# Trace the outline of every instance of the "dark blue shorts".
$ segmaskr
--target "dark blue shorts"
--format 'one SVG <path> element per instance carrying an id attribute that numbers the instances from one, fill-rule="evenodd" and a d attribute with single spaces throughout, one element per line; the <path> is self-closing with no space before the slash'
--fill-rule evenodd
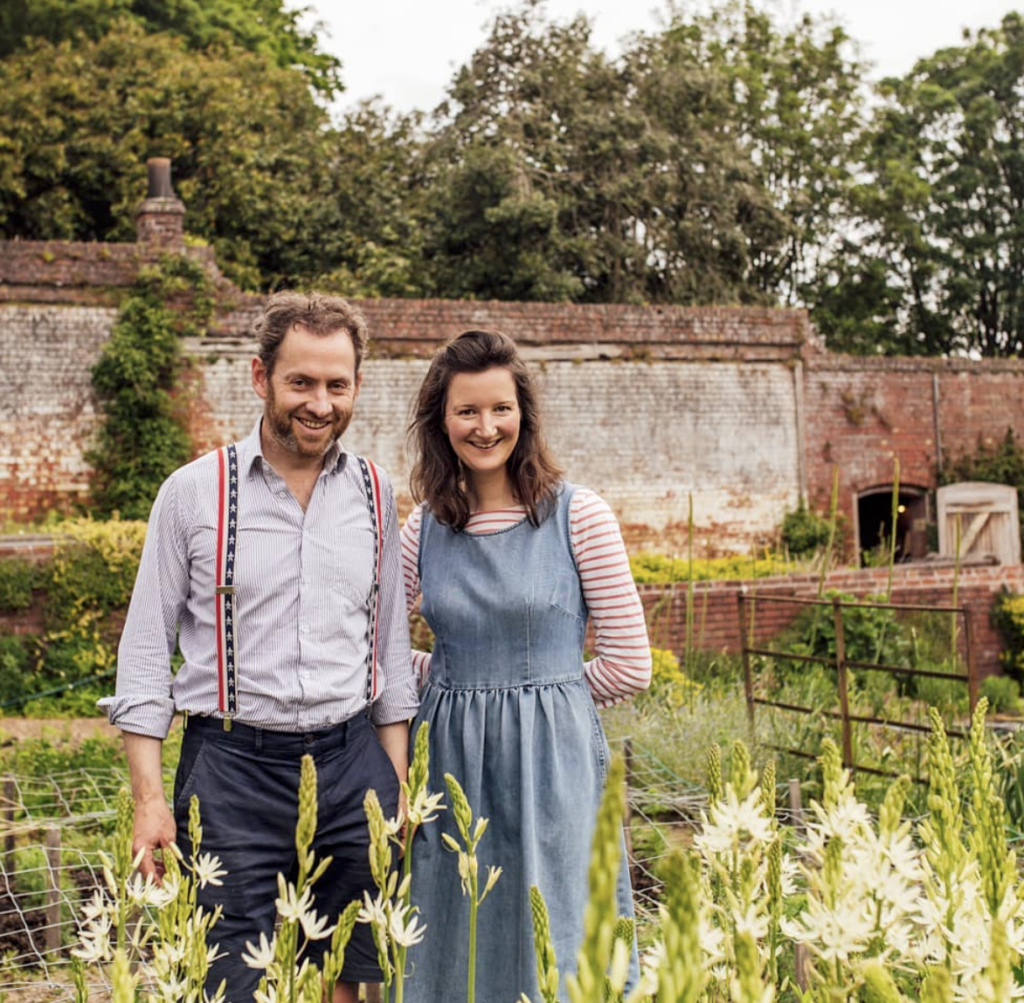
<path id="1" fill-rule="evenodd" d="M 333 728 L 307 734 L 286 734 L 236 724 L 227 732 L 219 719 L 190 717 L 186 725 L 175 783 L 174 802 L 178 846 L 189 860 L 188 813 L 191 795 L 199 797 L 202 832 L 201 852 L 217 855 L 228 872 L 221 887 L 209 886 L 200 892 L 200 903 L 209 909 L 220 903 L 224 910 L 210 937 L 226 955 L 212 965 L 207 988 L 212 992 L 223 978 L 227 980 L 227 998 L 236 1003 L 249 1001 L 263 973 L 240 960 L 247 941 L 258 944 L 261 931 L 270 939 L 275 923 L 278 872 L 293 881 L 296 875 L 295 833 L 301 757 L 310 753 L 317 767 L 318 823 L 314 846 L 318 861 L 330 855 L 334 861 L 313 887 L 316 913 L 332 924 L 349 902 L 375 890 L 369 867 L 369 835 L 363 802 L 369 788 L 375 789 L 387 818 L 396 815 L 399 792 L 398 778 L 368 719 L 362 714 Z M 342 979 L 351 982 L 381 982 L 381 973 L 369 926 L 357 923 L 346 951 Z M 304 955 L 319 965 L 331 938 L 309 943 Z"/>

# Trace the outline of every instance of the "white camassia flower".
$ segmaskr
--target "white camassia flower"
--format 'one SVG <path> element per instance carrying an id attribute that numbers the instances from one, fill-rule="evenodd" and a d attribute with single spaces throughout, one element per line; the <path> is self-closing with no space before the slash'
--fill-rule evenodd
<path id="1" fill-rule="evenodd" d="M 411 825 L 419 826 L 434 820 L 437 816 L 438 811 L 445 809 L 444 802 L 444 793 L 427 794 L 426 789 L 420 789 L 411 804 L 407 806 L 406 813 Z"/>
<path id="2" fill-rule="evenodd" d="M 844 908 L 844 902 L 834 909 L 827 908 L 819 899 L 811 898 L 803 912 L 793 920 L 783 920 L 782 929 L 785 935 L 798 942 L 805 943 L 811 951 L 827 962 L 847 963 L 851 957 L 863 951 L 870 940 L 874 929 L 874 923 L 864 910 L 853 908 Z"/>
<path id="3" fill-rule="evenodd" d="M 335 928 L 334 924 L 327 926 L 328 920 L 326 916 L 320 918 L 314 910 L 310 909 L 300 914 L 299 921 L 306 937 L 310 940 L 318 940 L 331 936 Z"/>
<path id="4" fill-rule="evenodd" d="M 313 897 L 311 889 L 307 887 L 301 897 L 297 897 L 297 890 L 293 883 L 285 883 L 281 875 L 279 874 L 279 888 L 280 894 L 275 903 L 279 915 L 284 921 L 300 922 L 305 914 L 310 911 L 313 903 Z"/>
<path id="5" fill-rule="evenodd" d="M 383 931 L 387 931 L 388 921 L 386 902 L 380 894 L 374 899 L 370 898 L 369 892 L 364 891 L 364 903 L 357 915 L 357 922 L 369 924 Z"/>
<path id="6" fill-rule="evenodd" d="M 108 917 L 106 922 L 94 921 L 82 932 L 80 945 L 71 950 L 72 955 L 80 959 L 87 964 L 93 964 L 106 962 L 110 960 L 113 952 L 110 937 L 111 926 Z"/>
<path id="7" fill-rule="evenodd" d="M 416 916 L 414 907 L 403 907 L 399 906 L 392 912 L 388 925 L 390 935 L 394 942 L 403 947 L 411 947 L 423 940 L 426 927 L 420 923 Z"/>
<path id="8" fill-rule="evenodd" d="M 258 947 L 251 942 L 246 941 L 246 951 L 242 953 L 241 959 L 246 966 L 255 969 L 265 970 L 271 965 L 274 959 L 275 947 L 275 939 L 268 940 L 265 933 L 261 932 Z"/>
<path id="9" fill-rule="evenodd" d="M 228 874 L 227 870 L 222 868 L 220 858 L 214 855 L 202 852 L 193 864 L 193 876 L 199 883 L 200 888 L 211 886 L 219 887 L 223 885 L 222 878 Z"/>
<path id="10" fill-rule="evenodd" d="M 765 845 L 774 837 L 774 821 L 763 813 L 761 790 L 757 788 L 741 803 L 734 789 L 728 785 L 725 799 L 710 806 L 708 815 L 702 814 L 702 831 L 694 837 L 694 843 L 706 856 L 723 853 L 747 842 Z"/>

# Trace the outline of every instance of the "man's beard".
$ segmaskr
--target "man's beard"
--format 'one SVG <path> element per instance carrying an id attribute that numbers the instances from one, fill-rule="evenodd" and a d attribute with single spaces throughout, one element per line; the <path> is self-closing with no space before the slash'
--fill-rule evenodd
<path id="1" fill-rule="evenodd" d="M 265 418 L 271 437 L 282 449 L 306 458 L 318 458 L 323 456 L 345 431 L 351 419 L 351 413 L 339 414 L 332 409 L 330 434 L 326 438 L 314 442 L 306 441 L 297 434 L 295 428 L 295 416 L 302 412 L 302 407 L 287 411 L 278 407 L 272 383 L 268 379 Z"/>

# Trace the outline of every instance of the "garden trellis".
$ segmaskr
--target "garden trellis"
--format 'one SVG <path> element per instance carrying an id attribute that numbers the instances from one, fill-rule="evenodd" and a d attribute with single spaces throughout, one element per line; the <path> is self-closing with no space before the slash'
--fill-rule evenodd
<path id="1" fill-rule="evenodd" d="M 843 767 L 884 776 L 895 776 L 899 774 L 856 759 L 856 726 L 927 735 L 931 729 L 927 723 L 889 713 L 862 713 L 853 697 L 851 680 L 853 672 L 893 677 L 904 686 L 913 685 L 919 680 L 934 680 L 966 690 L 969 718 L 978 704 L 980 682 L 975 662 L 970 610 L 957 606 L 885 603 L 841 597 L 813 598 L 786 596 L 757 596 L 744 592 L 737 594 L 745 690 L 751 733 L 755 732 L 755 709 L 761 707 L 802 716 L 815 716 L 839 723 Z M 861 611 L 877 618 L 875 648 L 878 655 L 886 650 L 885 631 L 896 632 L 898 616 L 938 615 L 949 623 L 943 630 L 947 643 L 945 661 L 937 666 L 887 663 L 876 656 L 872 661 L 850 656 L 846 611 Z M 811 634 L 830 632 L 825 654 L 814 650 L 813 640 L 806 652 L 768 647 L 755 643 L 755 618 L 758 605 L 787 604 L 804 607 L 812 617 Z M 772 696 L 761 678 L 761 669 L 792 665 L 821 666 L 834 673 L 835 699 L 833 706 L 808 706 Z M 818 746 L 810 750 L 768 742 L 770 749 L 814 759 Z M 963 740 L 966 730 L 950 725 L 946 734 Z M 889 687 L 887 693 L 897 693 L 898 687 Z"/>

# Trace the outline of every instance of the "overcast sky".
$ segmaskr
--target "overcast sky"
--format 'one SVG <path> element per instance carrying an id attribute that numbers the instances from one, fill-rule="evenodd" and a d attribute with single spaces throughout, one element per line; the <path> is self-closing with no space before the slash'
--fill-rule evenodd
<path id="1" fill-rule="evenodd" d="M 502 0 L 289 0 L 290 6 L 311 6 L 328 31 L 323 47 L 341 58 L 346 92 L 340 101 L 343 107 L 379 93 L 397 111 L 430 110 L 439 103 L 454 72 L 486 38 L 486 30 L 495 13 L 510 6 Z M 835 14 L 862 47 L 863 53 L 875 66 L 874 77 L 904 74 L 917 59 L 942 47 L 960 44 L 963 28 L 994 27 L 1013 6 L 1013 2 L 992 0 L 765 0 L 783 21 L 803 12 Z M 547 0 L 549 14 L 563 21 L 582 11 L 594 22 L 593 42 L 610 53 L 617 51 L 617 41 L 634 30 L 653 30 L 659 26 L 658 12 L 666 8 L 655 0 Z"/>

